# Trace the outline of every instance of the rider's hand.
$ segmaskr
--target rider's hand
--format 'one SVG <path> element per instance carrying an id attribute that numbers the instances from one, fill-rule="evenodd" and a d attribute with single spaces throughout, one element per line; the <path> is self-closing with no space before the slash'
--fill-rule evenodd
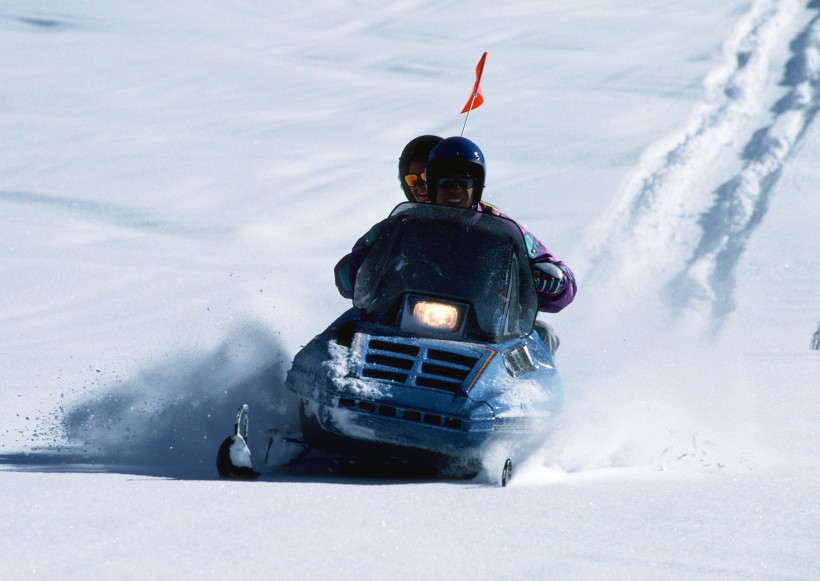
<path id="1" fill-rule="evenodd" d="M 556 296 L 563 292 L 566 284 L 566 279 L 564 273 L 559 267 L 554 264 L 548 263 L 537 263 L 533 265 L 533 275 L 536 291 L 551 296 Z"/>

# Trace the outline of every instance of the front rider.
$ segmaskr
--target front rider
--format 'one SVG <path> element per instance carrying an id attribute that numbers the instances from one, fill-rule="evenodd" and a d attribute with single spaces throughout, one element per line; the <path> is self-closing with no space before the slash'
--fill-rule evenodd
<path id="1" fill-rule="evenodd" d="M 428 194 L 434 204 L 466 208 L 512 219 L 494 207 L 481 201 L 486 174 L 486 166 L 483 154 L 476 144 L 464 137 L 451 137 L 444 140 L 432 150 L 426 168 Z M 569 267 L 552 255 L 542 243 L 522 226 L 518 224 L 524 236 L 530 260 L 541 312 L 557 313 L 573 301 L 577 289 L 574 276 Z"/>

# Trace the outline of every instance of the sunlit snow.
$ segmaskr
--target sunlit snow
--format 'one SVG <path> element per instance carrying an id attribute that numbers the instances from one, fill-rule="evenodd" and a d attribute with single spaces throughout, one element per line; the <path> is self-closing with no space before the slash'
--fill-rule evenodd
<path id="1" fill-rule="evenodd" d="M 670 4 L 621 0 L 474 2 L 172 2 L 6 0 L 0 4 L 0 483 L 0 578 L 204 578 L 647 579 L 820 578 L 820 352 L 811 346 L 820 318 L 820 131 L 815 120 L 820 102 L 820 5 L 802 0 L 699 0 Z M 577 300 L 561 313 L 544 317 L 561 335 L 557 364 L 565 385 L 564 406 L 542 450 L 516 468 L 506 489 L 491 471 L 467 482 L 266 473 L 254 483 L 217 480 L 215 454 L 243 402 L 251 408 L 249 443 L 259 461 L 269 438 L 299 434 L 298 404 L 283 382 L 294 354 L 350 306 L 334 287 L 332 265 L 402 198 L 395 161 L 407 140 L 421 134 L 459 135 L 477 60 L 485 50 L 484 104 L 471 113 L 464 134 L 483 148 L 489 168 L 485 199 L 524 224 L 577 273 Z M 287 440 L 266 455 L 273 465 L 301 452 L 300 445 Z"/>

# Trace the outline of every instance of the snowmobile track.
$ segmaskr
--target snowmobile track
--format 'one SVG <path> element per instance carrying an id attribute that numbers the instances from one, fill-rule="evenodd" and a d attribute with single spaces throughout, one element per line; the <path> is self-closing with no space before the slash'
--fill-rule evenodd
<path id="1" fill-rule="evenodd" d="M 608 278 L 622 285 L 635 284 L 635 276 L 647 278 L 638 282 L 653 286 L 678 315 L 686 309 L 702 309 L 712 314 L 710 332 L 716 332 L 734 308 L 735 271 L 748 241 L 767 212 L 770 199 L 786 162 L 799 147 L 820 106 L 820 2 L 761 0 L 753 4 L 725 45 L 726 63 L 707 77 L 707 98 L 699 105 L 683 132 L 669 142 L 651 147 L 623 189 L 618 207 L 605 219 L 594 253 L 591 274 L 600 279 Z"/>

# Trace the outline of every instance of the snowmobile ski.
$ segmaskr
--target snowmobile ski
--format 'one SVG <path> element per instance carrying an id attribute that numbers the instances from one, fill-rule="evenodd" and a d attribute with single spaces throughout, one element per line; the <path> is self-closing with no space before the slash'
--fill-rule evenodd
<path id="1" fill-rule="evenodd" d="M 225 439 L 220 446 L 217 455 L 217 469 L 220 477 L 233 479 L 250 480 L 257 479 L 260 474 L 253 469 L 251 453 L 247 443 L 249 416 L 249 408 L 247 404 L 243 404 L 237 412 L 234 425 L 234 433 Z"/>

